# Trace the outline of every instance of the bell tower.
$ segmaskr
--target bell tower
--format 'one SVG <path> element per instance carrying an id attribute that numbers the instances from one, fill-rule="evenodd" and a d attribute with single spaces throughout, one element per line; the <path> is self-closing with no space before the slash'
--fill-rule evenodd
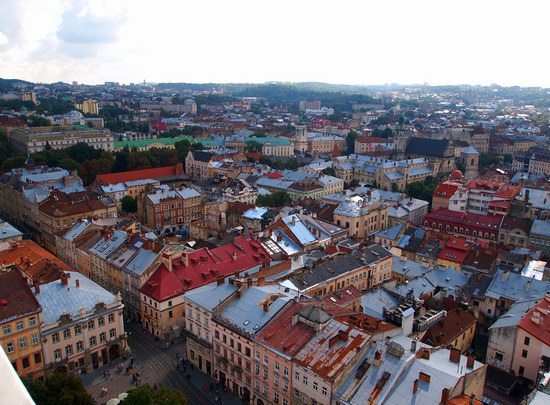
<path id="1" fill-rule="evenodd" d="M 303 153 L 307 152 L 308 148 L 307 135 L 307 127 L 305 124 L 301 123 L 295 126 L 295 139 L 294 141 L 295 151 L 299 153 Z"/>

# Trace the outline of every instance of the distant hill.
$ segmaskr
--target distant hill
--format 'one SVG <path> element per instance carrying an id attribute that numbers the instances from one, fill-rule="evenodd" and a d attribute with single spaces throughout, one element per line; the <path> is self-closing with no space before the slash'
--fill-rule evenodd
<path id="1" fill-rule="evenodd" d="M 0 78 L 0 92 L 5 92 L 12 91 L 17 88 L 17 85 L 28 85 L 33 83 L 17 79 L 6 79 Z"/>

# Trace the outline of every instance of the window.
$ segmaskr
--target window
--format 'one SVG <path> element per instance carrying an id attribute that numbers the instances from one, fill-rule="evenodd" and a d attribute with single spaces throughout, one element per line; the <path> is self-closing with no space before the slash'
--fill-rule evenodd
<path id="1" fill-rule="evenodd" d="M 255 372 L 258 376 L 259 375 L 260 369 L 259 365 L 257 363 L 255 366 Z"/>
<path id="2" fill-rule="evenodd" d="M 218 339 L 220 338 L 219 331 L 216 330 L 215 333 L 215 338 Z"/>
<path id="3" fill-rule="evenodd" d="M 283 371 L 283 375 L 287 377 L 288 377 L 289 373 L 289 371 L 288 367 L 285 366 Z"/>
<path id="4" fill-rule="evenodd" d="M 264 364 L 268 365 L 269 363 L 268 358 L 265 354 L 263 360 Z"/>
<path id="5" fill-rule="evenodd" d="M 524 344 L 525 346 L 529 346 L 530 342 L 530 337 L 527 337 L 527 335 L 524 339 Z"/>
<path id="6" fill-rule="evenodd" d="M 9 325 L 7 325 L 3 327 L 3 334 L 6 335 L 10 333 L 11 333 L 11 326 Z"/>
<path id="7" fill-rule="evenodd" d="M 109 334 L 111 340 L 115 339 L 116 335 L 116 329 L 112 328 L 114 329 L 110 329 Z"/>
<path id="8" fill-rule="evenodd" d="M 277 386 L 279 385 L 279 377 L 278 375 L 274 375 L 274 385 Z"/>
<path id="9" fill-rule="evenodd" d="M 168 314 L 168 316 L 169 318 L 173 318 L 173 312 L 171 309 Z"/>
<path id="10" fill-rule="evenodd" d="M 41 357 L 41 354 L 42 353 L 38 352 L 34 354 L 34 363 L 38 365 L 39 363 L 40 365 L 42 361 Z"/>
<path id="11" fill-rule="evenodd" d="M 11 343 L 7 343 L 6 348 L 7 353 L 13 353 L 14 351 L 14 347 L 13 343 L 9 342 Z"/>
<path id="12" fill-rule="evenodd" d="M 100 317 L 99 319 L 98 317 L 98 327 L 101 327 L 105 325 L 105 321 L 104 317 Z"/>
<path id="13" fill-rule="evenodd" d="M 19 347 L 23 349 L 24 348 L 27 346 L 27 342 L 25 337 L 21 337 L 23 338 L 19 338 Z"/>
<path id="14" fill-rule="evenodd" d="M 100 333 L 99 337 L 100 343 L 104 343 L 106 340 L 106 334 L 107 333 L 104 332 Z"/>
<path id="15" fill-rule="evenodd" d="M 316 392 L 318 389 L 318 384 L 315 380 L 313 383 L 313 388 Z"/>
<path id="16" fill-rule="evenodd" d="M 251 349 L 247 347 L 246 349 L 245 347 L 245 353 L 247 357 L 250 357 L 251 353 Z"/>
<path id="17" fill-rule="evenodd" d="M 519 375 L 522 376 L 524 375 L 524 372 L 525 370 L 523 366 L 520 366 L 518 372 Z"/>
<path id="18" fill-rule="evenodd" d="M 14 368 L 15 371 L 17 371 L 17 362 L 15 361 L 11 363 L 13 368 Z"/>
<path id="19" fill-rule="evenodd" d="M 298 389 L 294 389 L 294 395 L 297 399 L 298 397 L 299 399 L 300 393 Z"/>
<path id="20" fill-rule="evenodd" d="M 288 405 L 288 400 L 285 398 L 283 398 L 282 403 L 282 405 Z"/>
<path id="21" fill-rule="evenodd" d="M 285 392 L 288 391 L 289 385 L 288 381 L 284 380 L 286 381 L 283 381 L 283 389 Z"/>
<path id="22" fill-rule="evenodd" d="M 269 390 L 267 385 L 265 385 L 264 388 L 263 393 L 265 397 L 268 397 L 269 395 Z"/>
<path id="23" fill-rule="evenodd" d="M 274 365 L 274 370 L 278 372 L 280 369 L 280 364 L 277 360 Z"/>
<path id="24" fill-rule="evenodd" d="M 83 341 L 78 341 L 76 344 L 76 348 L 77 352 L 80 352 L 84 350 L 83 343 Z"/>
<path id="25" fill-rule="evenodd" d="M 255 356 L 256 360 L 260 361 L 258 360 L 260 360 L 260 355 L 259 351 L 255 351 Z"/>
<path id="26" fill-rule="evenodd" d="M 63 331 L 64 340 L 69 339 L 71 337 L 71 333 L 70 329 L 67 329 Z"/>
<path id="27" fill-rule="evenodd" d="M 22 358 L 22 364 L 24 369 L 30 367 L 30 363 L 28 355 L 27 357 Z"/>
<path id="28" fill-rule="evenodd" d="M 61 359 L 61 349 L 56 349 L 54 352 L 54 357 L 56 361 L 60 361 Z"/>
<path id="29" fill-rule="evenodd" d="M 263 371 L 263 377 L 266 381 L 268 378 L 268 371 L 269 370 L 265 369 Z"/>
<path id="30" fill-rule="evenodd" d="M 306 375 L 303 375 L 302 379 L 302 383 L 307 386 L 308 384 L 308 379 Z"/>
<path id="31" fill-rule="evenodd" d="M 29 317 L 29 326 L 35 326 L 36 324 L 36 319 L 35 317 L 31 317 L 30 319 Z"/>
<path id="32" fill-rule="evenodd" d="M 495 360 L 500 361 L 504 360 L 503 359 L 503 354 L 498 352 L 495 352 Z"/>
<path id="33" fill-rule="evenodd" d="M 72 345 L 67 345 L 65 348 L 65 353 L 67 357 L 71 356 L 73 353 L 73 349 Z"/>
<path id="34" fill-rule="evenodd" d="M 279 403 L 279 394 L 276 392 L 275 391 L 273 399 L 275 403 Z"/>
<path id="35" fill-rule="evenodd" d="M 299 372 L 296 371 L 294 376 L 295 380 L 299 380 L 298 381 L 300 380 L 300 376 Z"/>
<path id="36" fill-rule="evenodd" d="M 168 303 L 168 306 L 171 307 L 172 306 L 172 302 L 171 299 Z"/>
<path id="37" fill-rule="evenodd" d="M 259 381 L 255 381 L 255 385 L 256 391 L 259 391 L 260 389 L 260 385 Z"/>
<path id="38" fill-rule="evenodd" d="M 528 351 L 527 350 L 523 350 L 522 352 L 522 356 L 523 358 L 527 358 L 528 354 Z"/>
<path id="39" fill-rule="evenodd" d="M 324 386 L 322 388 L 322 395 L 326 396 L 328 392 L 327 388 Z"/>
<path id="40" fill-rule="evenodd" d="M 115 320 L 115 315 L 112 313 L 108 315 L 108 321 L 109 323 L 113 323 Z"/>
<path id="41" fill-rule="evenodd" d="M 31 337 L 31 341 L 33 345 L 37 344 L 39 342 L 38 335 L 39 334 L 32 334 Z"/>
<path id="42" fill-rule="evenodd" d="M 97 343 L 96 338 L 95 336 L 91 336 L 89 339 L 89 342 L 90 346 L 95 346 Z"/>
<path id="43" fill-rule="evenodd" d="M 95 324 L 94 320 L 90 320 L 89 322 L 88 320 L 88 328 L 89 330 L 93 330 L 95 328 Z"/>
<path id="44" fill-rule="evenodd" d="M 75 335 L 80 335 L 82 333 L 82 329 L 81 325 L 77 325 L 74 327 L 74 331 Z"/>
<path id="45" fill-rule="evenodd" d="M 16 324 L 16 330 L 22 330 L 24 327 L 23 321 L 18 321 Z"/>

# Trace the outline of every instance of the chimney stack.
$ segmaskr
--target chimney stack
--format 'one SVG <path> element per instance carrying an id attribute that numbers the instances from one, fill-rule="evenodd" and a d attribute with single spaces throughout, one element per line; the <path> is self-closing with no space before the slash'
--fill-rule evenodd
<path id="1" fill-rule="evenodd" d="M 265 284 L 265 277 L 261 276 L 263 277 L 259 277 L 258 280 L 258 286 L 264 286 Z"/>
<path id="2" fill-rule="evenodd" d="M 416 352 L 417 343 L 416 339 L 413 339 L 411 342 L 411 349 L 410 349 L 412 353 Z"/>
<path id="3" fill-rule="evenodd" d="M 189 260 L 187 252 L 186 254 L 185 252 L 182 256 L 182 261 L 184 266 L 187 267 L 188 267 L 189 264 Z"/>
<path id="4" fill-rule="evenodd" d="M 473 369 L 475 361 L 475 356 L 473 355 L 469 355 L 467 358 L 467 362 L 466 367 L 469 369 Z"/>
<path id="5" fill-rule="evenodd" d="M 35 294 L 37 295 L 40 294 L 40 283 L 38 281 L 34 281 Z"/>
<path id="6" fill-rule="evenodd" d="M 416 394 L 418 392 L 419 384 L 419 380 L 417 379 L 415 379 L 413 383 L 413 394 Z"/>
<path id="7" fill-rule="evenodd" d="M 252 286 L 253 282 L 252 278 L 248 278 L 247 281 L 247 288 L 250 288 Z"/>
<path id="8" fill-rule="evenodd" d="M 78 279 L 76 279 L 75 282 L 77 288 L 81 287 L 80 286 L 80 280 Z"/>
<path id="9" fill-rule="evenodd" d="M 268 312 L 269 310 L 269 304 L 267 301 L 263 303 L 263 310 L 264 312 Z"/>
<path id="10" fill-rule="evenodd" d="M 455 363 L 459 364 L 460 362 L 461 357 L 461 353 L 459 349 L 453 348 L 451 348 L 450 351 L 449 357 L 449 361 Z"/>
<path id="11" fill-rule="evenodd" d="M 441 398 L 441 403 L 442 405 L 446 405 L 448 401 L 449 397 L 449 390 L 448 388 L 444 388 L 442 391 Z"/>
<path id="12" fill-rule="evenodd" d="M 68 286 L 68 275 L 66 273 L 62 273 L 61 276 L 61 281 L 63 285 Z"/>
<path id="13" fill-rule="evenodd" d="M 223 276 L 219 276 L 217 279 L 217 285 L 221 285 L 224 284 L 224 278 Z"/>
<path id="14" fill-rule="evenodd" d="M 379 367 L 381 362 L 382 353 L 378 350 L 375 353 L 374 363 L 373 361 L 374 366 Z"/>
<path id="15" fill-rule="evenodd" d="M 166 252 L 162 254 L 162 262 L 167 268 L 171 273 L 173 269 L 172 265 L 172 261 L 171 254 L 167 252 Z"/>

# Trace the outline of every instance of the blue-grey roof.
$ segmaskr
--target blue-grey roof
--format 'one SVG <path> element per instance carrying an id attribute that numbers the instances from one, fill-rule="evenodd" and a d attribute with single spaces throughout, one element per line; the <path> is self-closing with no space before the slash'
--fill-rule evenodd
<path id="1" fill-rule="evenodd" d="M 224 283 L 219 285 L 215 282 L 210 284 L 197 288 L 185 294 L 185 299 L 197 305 L 210 312 L 211 312 L 220 304 L 236 292 L 238 288 L 234 284 Z"/>
<path id="2" fill-rule="evenodd" d="M 298 253 L 302 251 L 302 249 L 288 236 L 280 230 L 274 230 L 271 236 L 271 239 L 278 244 L 279 247 L 284 250 L 287 255 L 293 255 Z M 282 239 L 281 241 L 277 241 L 280 236 Z"/>
<path id="3" fill-rule="evenodd" d="M 379 290 L 372 291 L 362 295 L 361 300 L 361 305 L 363 309 L 363 313 L 376 318 L 382 320 L 384 319 L 383 312 L 383 308 L 385 307 L 390 310 L 398 307 L 399 303 L 399 300 L 381 288 L 377 289 Z"/>
<path id="4" fill-rule="evenodd" d="M 538 235 L 546 237 L 550 237 L 550 222 L 542 220 L 534 220 L 531 228 L 530 233 L 532 235 Z"/>
<path id="5" fill-rule="evenodd" d="M 268 209 L 264 207 L 255 207 L 257 208 L 252 208 L 248 210 L 243 213 L 243 217 L 247 219 L 256 220 L 261 220 L 263 215 L 268 211 Z"/>
<path id="6" fill-rule="evenodd" d="M 128 237 L 128 235 L 125 231 L 116 230 L 111 237 L 107 240 L 102 239 L 97 242 L 90 250 L 90 252 L 96 254 L 99 258 L 105 259 L 117 249 L 121 246 Z"/>
<path id="7" fill-rule="evenodd" d="M 265 187 L 284 190 L 289 188 L 294 182 L 294 181 L 285 180 L 279 179 L 274 179 L 266 177 L 260 177 L 255 183 L 255 185 L 261 187 Z"/>
<path id="8" fill-rule="evenodd" d="M 294 214 L 289 216 L 284 217 L 283 220 L 293 234 L 299 241 L 303 246 L 313 243 L 317 241 L 317 237 L 308 229 L 297 214 Z"/>
<path id="9" fill-rule="evenodd" d="M 550 191 L 546 190 L 531 189 L 527 188 L 523 188 L 519 194 L 518 199 L 524 200 L 525 198 L 526 191 L 529 191 L 529 195 L 528 199 L 534 208 L 550 210 Z"/>
<path id="10" fill-rule="evenodd" d="M 409 170 L 409 176 L 426 175 L 434 174 L 431 168 L 427 167 L 419 167 L 417 168 L 413 168 Z"/>
<path id="11" fill-rule="evenodd" d="M 402 230 L 405 225 L 403 224 L 397 224 L 399 225 L 384 230 L 377 233 L 374 235 L 376 236 L 387 239 L 396 240 L 400 234 Z"/>
<path id="12" fill-rule="evenodd" d="M 523 301 L 538 298 L 542 298 L 546 292 L 550 292 L 550 283 L 532 278 L 525 277 L 520 274 L 509 272 L 504 276 L 505 273 L 501 270 L 498 270 L 486 291 L 486 296 L 494 299 L 498 299 L 504 297 L 514 301 Z"/>
<path id="13" fill-rule="evenodd" d="M 70 314 L 73 319 L 80 317 L 80 310 L 85 309 L 87 315 L 93 314 L 96 303 L 103 303 L 107 305 L 117 302 L 116 296 L 83 275 L 77 272 L 67 272 L 70 276 L 68 286 L 63 285 L 61 281 L 57 280 L 40 286 L 40 293 L 35 295 L 43 310 L 43 318 L 45 323 L 49 324 L 57 322 L 60 316 L 65 313 Z M 76 280 L 79 280 L 80 286 L 76 288 Z"/>
<path id="14" fill-rule="evenodd" d="M 479 155 L 479 153 L 474 147 L 470 146 L 469 146 L 464 149 L 463 149 L 462 153 L 470 155 Z"/>
<path id="15" fill-rule="evenodd" d="M 91 221 L 85 220 L 81 220 L 77 222 L 65 233 L 63 238 L 71 242 L 73 241 L 87 229 L 91 226 Z"/>
<path id="16" fill-rule="evenodd" d="M 159 204 L 162 199 L 169 198 L 182 198 L 186 199 L 189 198 L 200 197 L 201 195 L 196 189 L 192 188 L 183 188 L 173 189 L 166 185 L 161 185 L 156 188 L 154 193 L 147 194 L 147 197 L 155 204 Z"/>
<path id="17" fill-rule="evenodd" d="M 424 267 L 422 264 L 415 261 L 406 259 L 399 257 L 393 257 L 392 262 L 392 272 L 405 276 L 409 278 L 414 279 L 422 276 L 432 270 L 432 267 Z"/>
<path id="18" fill-rule="evenodd" d="M 296 294 L 294 291 L 285 292 L 284 288 L 280 286 L 254 286 L 244 290 L 241 294 L 240 298 L 234 300 L 220 313 L 220 317 L 235 326 L 251 334 L 255 334 L 260 331 L 262 327 L 286 305 Z M 277 294 L 276 300 L 272 301 L 267 312 L 263 308 L 263 304 L 266 300 Z"/>
<path id="19" fill-rule="evenodd" d="M 129 187 L 144 185 L 151 184 L 159 183 L 159 181 L 158 180 L 150 179 L 140 179 L 138 180 L 126 181 L 124 184 Z"/>
<path id="20" fill-rule="evenodd" d="M 0 225 L 0 240 L 18 237 L 23 235 L 19 230 L 14 227 L 9 223 L 1 220 Z"/>
<path id="21" fill-rule="evenodd" d="M 117 184 L 112 184 L 101 186 L 101 190 L 105 193 L 123 192 L 127 190 L 126 184 L 122 183 L 115 183 Z"/>
<path id="22" fill-rule="evenodd" d="M 154 261 L 162 252 L 156 253 L 151 250 L 141 248 L 135 256 L 125 265 L 124 269 L 127 271 L 136 275 L 141 275 Z"/>
<path id="23" fill-rule="evenodd" d="M 388 288 L 388 290 L 402 297 L 406 297 L 409 291 L 412 289 L 415 298 L 419 298 L 424 294 L 434 292 L 437 288 L 454 294 L 456 287 L 461 287 L 467 284 L 469 277 L 467 273 L 462 272 L 451 269 L 439 267 L 435 267 L 422 276 L 405 283 L 399 284 L 393 287 Z"/>
<path id="24" fill-rule="evenodd" d="M 387 177 L 392 181 L 402 179 L 405 177 L 402 172 L 386 172 L 385 175 Z"/>
<path id="25" fill-rule="evenodd" d="M 523 301 L 514 303 L 508 310 L 505 314 L 499 317 L 489 328 L 490 330 L 504 327 L 517 326 L 524 316 L 530 309 L 536 305 L 537 301 L 535 299 L 530 301 Z"/>

